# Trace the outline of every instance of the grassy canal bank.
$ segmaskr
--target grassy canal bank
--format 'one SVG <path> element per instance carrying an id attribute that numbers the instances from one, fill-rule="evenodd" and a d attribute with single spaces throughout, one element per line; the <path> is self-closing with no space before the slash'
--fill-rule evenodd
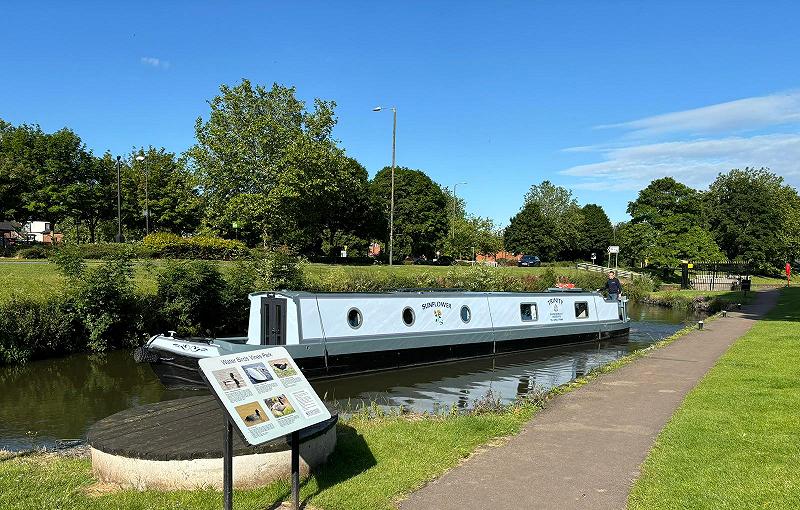
<path id="1" fill-rule="evenodd" d="M 794 509 L 800 507 L 800 471 L 796 468 L 800 451 L 800 360 L 800 288 L 783 289 L 778 305 L 731 348 L 688 396 L 660 435 L 629 498 L 629 508 L 647 510 L 692 508 L 731 509 L 753 508 Z"/>
<path id="2" fill-rule="evenodd" d="M 609 372 L 675 340 L 691 329 L 687 328 L 666 340 L 607 365 L 584 377 L 553 390 L 545 396 L 535 394 L 503 408 L 491 396 L 474 403 L 470 412 L 427 415 L 384 414 L 377 408 L 370 408 L 339 424 L 337 447 L 328 464 L 308 479 L 302 490 L 302 498 L 317 509 L 370 509 L 393 508 L 399 499 L 450 469 L 481 446 L 493 444 L 519 432 L 523 426 L 551 396 L 578 388 L 603 373 Z M 92 477 L 90 460 L 47 454 L 34 454 L 0 461 L 0 509 L 32 509 L 49 508 L 72 509 L 217 509 L 221 504 L 221 493 L 211 490 L 166 492 L 121 490 L 101 485 Z M 258 490 L 237 491 L 236 508 L 263 509 L 288 498 L 290 486 L 284 481 Z"/>

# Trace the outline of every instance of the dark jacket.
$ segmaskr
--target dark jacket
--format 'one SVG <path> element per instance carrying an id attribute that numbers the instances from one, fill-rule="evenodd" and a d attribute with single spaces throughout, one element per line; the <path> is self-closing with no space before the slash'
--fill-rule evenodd
<path id="1" fill-rule="evenodd" d="M 607 280 L 604 287 L 608 292 L 610 294 L 622 294 L 622 286 L 620 280 L 615 277 Z"/>

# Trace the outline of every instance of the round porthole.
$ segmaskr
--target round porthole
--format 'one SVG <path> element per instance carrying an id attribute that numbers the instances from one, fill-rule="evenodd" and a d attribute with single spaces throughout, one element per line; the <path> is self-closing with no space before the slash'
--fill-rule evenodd
<path id="1" fill-rule="evenodd" d="M 465 305 L 464 304 L 461 308 L 460 313 L 461 320 L 465 323 L 469 323 L 471 319 L 471 311 L 469 307 Z"/>
<path id="2" fill-rule="evenodd" d="M 403 321 L 406 326 L 412 326 L 415 321 L 415 313 L 411 307 L 405 307 L 402 313 L 402 317 Z"/>
<path id="3" fill-rule="evenodd" d="M 363 321 L 363 317 L 361 312 L 356 308 L 351 308 L 348 312 L 347 317 L 347 321 L 351 328 L 358 329 L 362 325 Z"/>

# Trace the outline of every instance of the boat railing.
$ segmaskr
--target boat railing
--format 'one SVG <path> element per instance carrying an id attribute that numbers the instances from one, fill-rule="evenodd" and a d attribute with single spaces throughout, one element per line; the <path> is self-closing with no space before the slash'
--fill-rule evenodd
<path id="1" fill-rule="evenodd" d="M 642 277 L 642 274 L 627 270 L 611 267 L 602 266 L 589 263 L 579 262 L 576 265 L 576 269 L 580 270 L 584 270 L 592 272 L 604 272 L 614 271 L 618 277 L 626 278 L 631 280 Z"/>

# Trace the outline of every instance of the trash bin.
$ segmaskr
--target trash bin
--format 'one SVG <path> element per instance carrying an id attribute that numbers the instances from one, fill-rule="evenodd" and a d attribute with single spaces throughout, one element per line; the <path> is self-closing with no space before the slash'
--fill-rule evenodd
<path id="1" fill-rule="evenodd" d="M 749 292 L 751 289 L 751 280 L 749 279 L 743 279 L 741 282 L 741 290 L 745 292 Z"/>

